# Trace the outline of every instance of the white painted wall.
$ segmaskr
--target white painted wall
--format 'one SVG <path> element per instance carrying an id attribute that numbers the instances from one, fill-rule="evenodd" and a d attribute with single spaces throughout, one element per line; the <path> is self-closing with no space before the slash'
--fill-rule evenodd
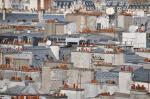
<path id="1" fill-rule="evenodd" d="M 123 33 L 122 38 L 122 44 L 129 45 L 130 45 L 136 48 L 146 48 L 146 33 L 140 33 L 136 32 L 138 33 Z"/>
<path id="2" fill-rule="evenodd" d="M 118 87 L 119 86 L 113 85 L 107 85 L 107 87 L 106 87 L 108 92 L 111 94 L 109 95 L 113 95 L 116 91 L 117 93 Z"/>
<path id="3" fill-rule="evenodd" d="M 2 10 L 3 6 L 2 0 L 0 0 L 0 7 Z"/>
<path id="4" fill-rule="evenodd" d="M 146 48 L 146 33 L 137 33 L 139 34 L 135 34 L 135 43 L 134 47 L 139 48 Z"/>
<path id="5" fill-rule="evenodd" d="M 87 25 L 90 30 L 96 30 L 96 25 L 97 17 L 95 16 L 91 16 L 87 17 Z M 107 23 L 108 22 L 104 23 L 107 24 Z"/>
<path id="6" fill-rule="evenodd" d="M 29 60 L 29 64 L 32 64 L 32 52 L 22 52 L 21 54 L 17 54 L 9 55 L 9 54 L 4 56 L 4 59 L 6 57 L 10 57 L 14 59 L 25 59 Z"/>
<path id="7" fill-rule="evenodd" d="M 125 63 L 124 61 L 124 57 L 123 53 L 117 54 L 110 54 L 98 53 L 94 53 L 94 55 L 99 56 L 104 59 L 104 62 L 108 63 L 112 63 L 114 65 L 121 65 Z"/>
<path id="8" fill-rule="evenodd" d="M 121 54 L 103 54 L 105 55 L 104 58 L 105 56 L 104 60 L 105 62 L 112 63 L 114 65 L 120 65 L 124 64 L 124 60 L 123 53 L 119 53 Z"/>
<path id="9" fill-rule="evenodd" d="M 71 62 L 74 63 L 74 66 L 80 68 L 92 68 L 90 67 L 91 65 L 91 53 L 87 52 L 72 52 L 71 55 Z"/>
<path id="10" fill-rule="evenodd" d="M 85 98 L 88 99 L 91 97 L 94 97 L 98 95 L 101 91 L 101 85 L 100 84 L 88 83 L 86 84 L 81 84 L 81 88 L 85 89 Z"/>
<path id="11" fill-rule="evenodd" d="M 50 73 L 50 79 L 52 80 L 56 80 L 63 81 L 67 79 L 67 71 L 58 69 L 52 69 Z"/>
<path id="12" fill-rule="evenodd" d="M 101 29 L 104 29 L 109 28 L 109 18 L 107 17 L 101 16 L 103 17 L 98 17 L 96 21 L 96 24 L 100 23 L 101 25 Z"/>
<path id="13" fill-rule="evenodd" d="M 89 70 L 89 71 L 77 69 L 78 70 L 71 70 L 67 71 L 68 73 L 67 72 L 68 82 L 70 84 L 79 83 L 79 81 L 82 85 L 83 84 L 87 83 L 92 82 L 90 81 L 94 79 L 94 72 L 93 72 Z"/>
<path id="14" fill-rule="evenodd" d="M 59 55 L 60 47 L 58 46 L 50 46 L 50 48 L 54 55 L 57 60 L 59 60 Z"/>
<path id="15" fill-rule="evenodd" d="M 119 92 L 122 93 L 130 94 L 130 87 L 132 79 L 131 76 L 133 75 L 129 72 L 119 72 Z"/>
<path id="16" fill-rule="evenodd" d="M 65 93 L 68 97 L 68 99 L 85 99 L 84 95 L 84 91 L 80 91 L 70 90 L 61 90 L 60 93 Z"/>
<path id="17" fill-rule="evenodd" d="M 11 8 L 11 0 L 4 0 L 5 2 L 5 7 L 6 9 Z"/>
<path id="18" fill-rule="evenodd" d="M 144 10 L 137 10 L 139 11 L 135 11 L 135 15 L 139 17 L 144 17 L 145 14 Z"/>
<path id="19" fill-rule="evenodd" d="M 91 68 L 92 53 L 86 52 L 72 52 L 71 55 L 71 62 L 74 63 L 74 66 L 80 68 Z M 112 65 L 121 65 L 125 63 L 124 61 L 124 57 L 123 53 L 117 54 L 110 54 L 98 53 L 94 53 L 93 52 L 94 56 L 100 57 L 104 59 L 104 62 L 108 63 L 112 63 Z"/>
<path id="20" fill-rule="evenodd" d="M 37 6 L 38 2 L 37 4 L 38 0 L 30 0 L 30 10 L 31 8 L 34 9 L 34 7 L 37 11 L 38 8 Z"/>
<path id="21" fill-rule="evenodd" d="M 124 16 L 123 15 L 119 15 L 118 18 L 118 19 L 117 23 L 118 27 L 124 28 Z"/>
<path id="22" fill-rule="evenodd" d="M 101 93 L 105 92 L 109 92 L 111 96 L 112 95 L 116 92 L 117 92 L 118 88 L 118 86 L 109 84 L 100 84 L 94 83 L 96 84 L 92 83 L 88 83 L 86 84 L 81 84 L 81 88 L 84 88 L 85 90 L 85 98 L 87 99 L 91 99 L 91 97 L 94 97 Z"/>
<path id="23" fill-rule="evenodd" d="M 65 33 L 70 34 L 75 34 L 76 32 L 76 24 L 74 23 L 70 23 L 66 25 L 66 29 L 63 30 L 66 30 Z"/>

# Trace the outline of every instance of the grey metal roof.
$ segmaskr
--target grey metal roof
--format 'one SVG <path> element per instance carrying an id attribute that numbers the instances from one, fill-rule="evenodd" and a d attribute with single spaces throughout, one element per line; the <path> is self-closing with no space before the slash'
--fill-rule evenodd
<path id="1" fill-rule="evenodd" d="M 117 73 L 113 72 L 104 72 L 100 70 L 97 70 L 96 75 L 96 79 L 97 81 L 107 83 L 105 82 L 109 80 L 118 81 L 118 77 L 119 75 Z"/>
<path id="2" fill-rule="evenodd" d="M 50 48 L 46 48 L 45 46 L 34 46 L 32 47 L 24 47 L 25 50 L 24 51 L 28 52 L 32 52 L 32 56 L 33 54 L 32 59 L 32 64 L 30 65 L 37 67 L 41 67 L 43 62 L 46 61 L 52 60 L 50 61 L 54 60 L 52 61 L 57 61 L 57 60 Z M 4 54 L 8 54 L 7 53 L 9 54 L 7 50 L 6 48 L 2 48 L 1 50 Z M 17 54 L 21 53 L 20 54 L 23 52 L 19 52 L 15 50 L 12 50 L 12 53 L 15 54 L 15 53 Z"/>
<path id="3" fill-rule="evenodd" d="M 134 72 L 133 79 L 132 77 L 133 81 L 142 82 L 148 82 L 146 83 L 150 82 L 150 69 L 144 69 L 142 68 Z"/>
<path id="4" fill-rule="evenodd" d="M 126 67 L 132 67 L 133 68 L 133 72 L 137 70 L 143 68 L 139 65 L 123 65 Z M 110 72 L 114 72 L 119 73 L 120 72 L 122 67 L 120 66 L 115 68 L 114 67 L 111 71 L 110 69 Z"/>
<path id="5" fill-rule="evenodd" d="M 1 38 L 3 36 L 8 37 L 12 36 L 21 37 L 25 36 L 30 37 L 43 37 L 43 33 L 35 32 L 28 33 L 25 31 L 23 31 L 19 33 L 9 32 L 1 34 L 0 35 Z"/>
<path id="6" fill-rule="evenodd" d="M 132 79 L 133 81 L 142 82 L 150 82 L 150 69 L 144 69 L 143 67 L 137 66 L 132 66 L 134 70 L 133 73 Z M 97 79 L 100 80 L 101 78 L 102 81 L 107 78 L 112 79 L 116 77 L 118 77 L 118 75 L 114 73 L 117 72 L 115 73 L 119 72 L 121 67 L 117 67 L 112 70 L 111 71 L 111 72 L 104 73 L 99 71 L 97 75 Z"/>
<path id="7" fill-rule="evenodd" d="M 92 49 L 92 52 L 99 53 L 104 53 L 104 49 L 98 48 L 96 49 Z"/>
<path id="8" fill-rule="evenodd" d="M 7 90 L 5 93 L 12 94 L 20 95 L 18 94 L 22 95 L 20 94 L 24 94 L 28 95 L 29 94 L 34 95 L 35 93 L 35 95 L 40 93 L 36 90 L 36 88 L 32 86 L 15 86 L 13 87 L 12 87 L 8 89 Z"/>
<path id="9" fill-rule="evenodd" d="M 144 58 L 133 53 L 130 53 L 126 54 L 125 52 L 124 57 L 125 63 L 131 63 L 135 64 L 142 63 L 144 62 Z"/>
<path id="10" fill-rule="evenodd" d="M 30 22 L 34 19 L 38 19 L 38 14 L 33 14 L 19 13 L 6 13 L 6 22 L 9 20 L 10 23 L 14 23 L 17 22 L 18 19 L 24 19 L 28 22 Z M 64 15 L 52 14 L 44 14 L 43 18 L 46 20 L 51 19 L 57 19 L 63 21 L 64 21 Z M 0 22 L 4 22 L 2 20 L 2 13 L 0 13 Z"/>
<path id="11" fill-rule="evenodd" d="M 33 47 L 29 47 L 28 46 L 27 51 L 32 51 L 33 54 L 32 63 L 33 66 L 41 67 L 43 62 L 46 61 L 50 60 L 51 59 L 48 59 L 52 57 L 54 62 L 55 60 L 56 62 L 56 58 L 52 52 L 51 49 L 47 48 L 43 46 L 35 46 Z"/>
<path id="12" fill-rule="evenodd" d="M 26 87 L 22 86 L 17 86 L 7 89 L 8 90 L 4 93 L 15 94 L 21 94 L 21 91 Z"/>
<path id="13" fill-rule="evenodd" d="M 61 21 L 65 21 L 64 15 L 52 14 L 44 14 L 44 18 L 45 20 L 52 19 L 56 19 Z"/>
<path id="14" fill-rule="evenodd" d="M 32 19 L 37 19 L 39 17 L 35 14 L 20 14 L 10 13 L 6 13 L 6 21 L 10 20 L 8 21 L 13 22 L 17 22 L 18 19 L 24 19 L 28 21 L 32 21 Z M 2 13 L 0 13 L 0 19 L 2 22 Z"/>

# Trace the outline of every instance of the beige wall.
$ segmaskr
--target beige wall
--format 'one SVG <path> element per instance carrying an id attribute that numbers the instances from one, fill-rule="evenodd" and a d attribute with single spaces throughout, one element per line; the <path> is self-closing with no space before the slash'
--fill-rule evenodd
<path id="1" fill-rule="evenodd" d="M 45 38 L 49 35 L 55 35 L 56 31 L 55 30 L 55 23 L 47 23 L 45 27 L 46 31 L 45 30 L 44 38 Z"/>
<path id="2" fill-rule="evenodd" d="M 81 16 L 79 15 L 72 15 L 68 14 L 70 15 L 66 15 L 65 20 L 70 22 L 74 22 L 76 25 L 77 32 L 78 31 L 80 31 L 81 20 Z"/>
<path id="3" fill-rule="evenodd" d="M 29 60 L 30 59 L 13 59 L 13 66 L 17 67 L 25 65 L 29 66 L 30 65 Z"/>
<path id="4" fill-rule="evenodd" d="M 64 33 L 64 27 L 65 25 L 64 24 L 54 23 L 47 23 L 46 26 L 46 31 L 44 32 L 46 32 L 44 36 L 44 38 L 45 38 L 50 35 L 63 35 Z"/>
<path id="5" fill-rule="evenodd" d="M 62 87 L 62 81 L 63 83 L 62 79 L 58 80 L 57 78 L 65 78 L 65 75 L 61 75 L 63 71 L 64 72 L 68 71 L 66 70 L 62 70 L 62 71 L 61 73 L 60 69 L 51 69 L 58 66 L 62 63 L 56 63 L 46 62 L 42 68 L 42 91 L 46 93 L 49 93 L 50 90 L 55 90 L 60 88 L 58 87 Z M 67 64 L 68 67 L 72 66 L 72 64 Z M 53 71 L 55 71 L 60 71 L 60 74 L 59 72 L 57 73 Z"/>
<path id="6" fill-rule="evenodd" d="M 126 27 L 124 27 L 126 31 L 128 31 L 130 26 L 131 24 L 132 26 L 132 16 L 125 16 L 125 20 L 124 18 L 125 22 L 124 26 Z"/>
<path id="7" fill-rule="evenodd" d="M 91 68 L 91 53 L 87 52 L 71 52 L 71 61 L 74 65 L 75 67 L 82 68 Z"/>
<path id="8" fill-rule="evenodd" d="M 93 81 L 94 77 L 94 71 L 88 70 L 86 70 L 82 69 L 84 70 L 80 69 L 71 69 L 73 70 L 68 70 L 67 73 L 68 77 L 67 75 L 68 79 L 68 83 L 72 85 L 74 83 L 79 83 L 80 81 L 81 84 L 90 83 L 92 79 Z"/>
<path id="9" fill-rule="evenodd" d="M 62 24 L 57 24 L 55 25 L 56 27 L 56 34 L 59 35 L 64 35 L 64 25 Z"/>
<path id="10" fill-rule="evenodd" d="M 42 91 L 46 93 L 49 93 L 50 85 L 50 68 L 48 67 L 42 67 Z"/>
<path id="11" fill-rule="evenodd" d="M 70 14 L 66 15 L 66 16 L 65 20 L 70 22 L 74 22 L 76 25 L 77 32 L 81 31 L 83 27 L 84 28 L 85 28 L 87 24 L 87 27 L 91 29 L 91 30 L 95 30 L 96 28 L 96 21 L 97 17 L 95 16 L 89 16 L 77 15 L 73 15 Z"/>
<path id="12" fill-rule="evenodd" d="M 118 23 L 118 27 L 120 27 L 124 29 L 126 31 L 128 31 L 130 25 L 132 25 L 132 16 L 127 16 L 122 15 L 118 16 L 118 18 L 117 23 L 118 21 L 117 25 Z"/>

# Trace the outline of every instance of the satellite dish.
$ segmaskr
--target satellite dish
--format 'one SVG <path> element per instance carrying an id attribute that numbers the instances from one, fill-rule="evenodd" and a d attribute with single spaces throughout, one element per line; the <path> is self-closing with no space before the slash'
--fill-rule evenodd
<path id="1" fill-rule="evenodd" d="M 32 32 L 29 30 L 27 30 L 27 33 L 30 34 Z"/>
<path id="2" fill-rule="evenodd" d="M 49 40 L 47 40 L 46 45 L 47 46 L 51 46 L 52 42 Z"/>
<path id="3" fill-rule="evenodd" d="M 45 30 L 45 27 L 42 27 L 42 30 Z"/>
<path id="4" fill-rule="evenodd" d="M 111 15 L 115 13 L 114 8 L 111 7 L 106 9 L 106 14 Z"/>
<path id="5" fill-rule="evenodd" d="M 70 30 L 68 31 L 68 35 L 71 35 L 72 34 Z"/>

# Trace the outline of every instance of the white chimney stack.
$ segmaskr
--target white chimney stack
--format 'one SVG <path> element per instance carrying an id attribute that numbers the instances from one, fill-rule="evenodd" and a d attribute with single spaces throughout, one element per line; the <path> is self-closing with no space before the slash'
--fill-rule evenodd
<path id="1" fill-rule="evenodd" d="M 132 73 L 130 72 L 122 71 L 120 72 L 119 73 L 119 92 L 121 93 L 130 94 L 130 86 L 132 79 Z"/>

